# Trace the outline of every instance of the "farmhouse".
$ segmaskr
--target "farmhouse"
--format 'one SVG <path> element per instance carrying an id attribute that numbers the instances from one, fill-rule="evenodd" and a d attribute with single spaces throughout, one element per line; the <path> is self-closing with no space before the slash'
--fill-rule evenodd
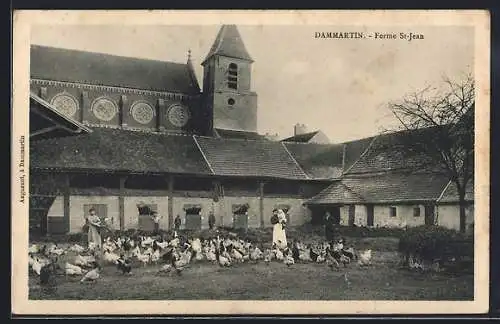
<path id="1" fill-rule="evenodd" d="M 240 228 L 270 226 L 270 216 L 274 208 L 286 209 L 292 227 L 308 222 L 321 223 L 325 211 L 330 211 L 342 225 L 399 226 L 438 222 L 453 227 L 459 222 L 449 180 L 438 174 L 415 172 L 411 167 L 411 160 L 393 156 L 390 141 L 402 135 L 397 133 L 332 145 L 322 132 L 296 131 L 295 136 L 282 141 L 273 140 L 257 132 L 257 95 L 250 87 L 252 60 L 235 25 L 223 25 L 202 64 L 204 69 L 202 90 L 195 75 L 190 53 L 186 63 L 165 62 L 33 45 L 31 49 L 30 112 L 30 225 L 46 233 L 64 233 L 80 231 L 85 222 L 85 215 L 92 206 L 96 209 L 99 216 L 108 218 L 115 229 L 153 229 L 150 211 L 156 211 L 162 216 L 160 228 L 172 228 L 174 217 L 181 216 L 183 229 L 208 228 L 208 214 L 215 213 L 218 225 Z M 440 215 L 436 217 L 436 203 L 441 200 Z"/>

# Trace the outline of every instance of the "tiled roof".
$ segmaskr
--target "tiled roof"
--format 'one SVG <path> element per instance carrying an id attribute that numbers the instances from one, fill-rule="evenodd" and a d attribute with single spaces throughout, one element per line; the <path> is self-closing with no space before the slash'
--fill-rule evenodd
<path id="1" fill-rule="evenodd" d="M 223 25 L 219 31 L 213 44 L 211 48 L 204 61 L 204 62 L 214 55 L 218 55 L 241 59 L 253 62 L 253 61 L 247 50 L 237 29 L 236 25 Z"/>
<path id="2" fill-rule="evenodd" d="M 412 139 L 420 134 L 425 133 L 425 137 L 434 130 L 430 129 L 410 132 L 396 132 L 377 136 L 372 139 L 366 149 L 359 158 L 346 173 L 350 174 L 378 172 L 396 170 L 413 170 L 429 164 L 430 160 L 428 157 L 420 153 L 412 153 L 405 149 L 400 148 L 407 147 Z"/>
<path id="3" fill-rule="evenodd" d="M 208 162 L 215 174 L 226 176 L 247 176 L 266 177 L 296 179 L 307 179 L 306 175 L 281 142 L 226 139 L 203 137 L 195 137 Z"/>
<path id="4" fill-rule="evenodd" d="M 169 173 L 211 174 L 210 170 L 207 165 L 192 136 L 154 134 L 142 132 L 103 128 L 94 128 L 92 133 L 63 138 L 59 138 L 36 141 L 30 143 L 30 163 L 32 168 L 68 169 L 114 171 Z"/>
<path id="5" fill-rule="evenodd" d="M 440 203 L 458 203 L 458 194 L 455 183 L 451 182 L 450 182 L 448 186 L 445 188 L 443 193 L 441 197 L 438 201 Z M 470 180 L 467 185 L 466 188 L 465 200 L 471 202 L 469 201 L 474 201 L 474 181 Z"/>
<path id="6" fill-rule="evenodd" d="M 306 143 L 309 142 L 319 131 L 312 131 L 314 132 L 303 133 L 305 134 L 300 134 L 290 137 L 286 138 L 281 141 L 286 142 Z"/>
<path id="7" fill-rule="evenodd" d="M 323 144 L 301 143 L 287 143 L 284 144 L 292 155 L 302 168 L 311 178 L 320 179 L 332 179 L 339 178 L 342 174 L 342 160 L 343 144 Z"/>
<path id="8" fill-rule="evenodd" d="M 357 203 L 386 203 L 407 202 L 430 201 L 436 201 L 448 182 L 448 178 L 440 174 L 419 173 L 386 172 L 387 173 L 346 177 L 341 180 L 334 183 L 307 202 L 310 204 L 334 204 Z"/>
<path id="9" fill-rule="evenodd" d="M 264 137 L 256 132 L 241 131 L 217 128 L 215 130 L 218 136 L 222 138 L 244 139 L 255 140 L 268 140 Z"/>
<path id="10" fill-rule="evenodd" d="M 189 94 L 196 94 L 200 92 L 197 80 L 193 79 L 193 75 L 186 64 L 143 59 L 66 49 L 32 45 L 30 60 L 30 74 L 32 79 L 41 79 L 121 87 L 147 90 L 175 92 Z"/>

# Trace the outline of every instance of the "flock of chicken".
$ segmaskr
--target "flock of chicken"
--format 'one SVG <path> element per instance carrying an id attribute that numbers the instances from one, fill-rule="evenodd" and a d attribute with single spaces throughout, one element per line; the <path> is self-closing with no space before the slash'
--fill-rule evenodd
<path id="1" fill-rule="evenodd" d="M 345 247 L 343 238 L 332 244 L 328 243 L 311 244 L 307 245 L 297 240 L 283 249 L 278 248 L 274 243 L 270 248 L 264 248 L 263 244 L 257 244 L 228 235 L 223 237 L 219 236 L 208 239 L 179 237 L 175 231 L 173 237 L 169 240 L 160 237 L 140 236 L 134 238 L 123 236 L 114 238 L 108 237 L 104 240 L 101 249 L 91 243 L 87 248 L 76 244 L 65 249 L 58 247 L 55 243 L 44 245 L 32 244 L 29 249 L 29 262 L 30 270 L 39 277 L 41 284 L 49 284 L 62 269 L 66 276 L 81 276 L 80 282 L 94 281 L 98 279 L 103 265 L 114 265 L 121 274 L 132 274 L 132 268 L 138 264 L 142 266 L 161 264 L 157 274 L 172 273 L 181 275 L 182 271 L 193 262 L 207 261 L 222 267 L 229 267 L 235 264 L 264 262 L 268 264 L 272 261 L 281 262 L 287 266 L 291 266 L 296 263 L 324 263 L 332 269 L 338 269 L 341 265 L 345 267 L 355 260 L 361 266 L 371 265 L 371 249 L 359 253 L 351 247 Z M 65 261 L 64 267 L 60 266 L 59 257 L 72 251 L 76 256 L 72 263 Z"/>

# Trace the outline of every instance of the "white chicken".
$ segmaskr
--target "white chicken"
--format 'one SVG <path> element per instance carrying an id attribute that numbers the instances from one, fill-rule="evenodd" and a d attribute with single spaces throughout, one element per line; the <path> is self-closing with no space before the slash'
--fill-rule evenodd
<path id="1" fill-rule="evenodd" d="M 39 253 L 40 249 L 40 248 L 37 244 L 33 244 L 29 247 L 28 252 L 32 254 L 36 254 Z"/>
<path id="2" fill-rule="evenodd" d="M 58 246 L 54 244 L 54 245 L 50 246 L 52 247 L 48 249 L 48 251 L 50 254 L 54 254 L 58 256 L 59 256 L 65 253 L 64 249 L 56 247 Z"/>
<path id="3" fill-rule="evenodd" d="M 153 239 L 152 238 L 148 236 L 148 237 L 143 238 L 141 242 L 141 246 L 144 248 L 148 247 L 148 246 L 152 245 L 153 241 L 155 240 Z"/>
<path id="4" fill-rule="evenodd" d="M 120 258 L 120 256 L 114 253 L 110 252 L 110 250 L 105 250 L 103 257 L 104 261 L 109 263 L 116 264 L 117 262 Z"/>
<path id="5" fill-rule="evenodd" d="M 91 270 L 84 275 L 80 281 L 80 282 L 93 281 L 97 280 L 100 276 L 99 269 L 98 267 Z"/>
<path id="6" fill-rule="evenodd" d="M 316 263 L 322 263 L 326 261 L 326 257 L 324 255 L 320 254 L 320 256 L 319 254 L 316 260 Z"/>
<path id="7" fill-rule="evenodd" d="M 169 246 L 169 242 L 165 241 L 163 242 L 156 242 L 156 243 L 160 248 L 160 249 L 164 250 L 165 249 Z"/>
<path id="8" fill-rule="evenodd" d="M 233 249 L 231 254 L 230 254 L 233 259 L 238 262 L 244 262 L 244 260 L 243 256 L 238 250 L 234 249 Z"/>
<path id="9" fill-rule="evenodd" d="M 151 260 L 151 255 L 148 253 L 138 253 L 140 254 L 136 255 L 137 259 L 141 262 L 142 262 L 143 266 L 146 266 Z"/>
<path id="10" fill-rule="evenodd" d="M 94 256 L 85 256 L 77 255 L 74 262 L 75 265 L 86 267 L 90 267 L 91 263 L 96 261 Z"/>
<path id="11" fill-rule="evenodd" d="M 41 264 L 38 258 L 35 258 L 33 261 L 32 266 L 31 266 L 33 271 L 38 275 L 40 275 L 41 270 L 43 266 L 42 262 Z"/>
<path id="12" fill-rule="evenodd" d="M 81 267 L 74 265 L 71 264 L 66 262 L 65 267 L 65 274 L 68 275 L 83 275 L 85 272 Z"/>
<path id="13" fill-rule="evenodd" d="M 361 266 L 371 265 L 372 250 L 370 249 L 368 250 L 366 250 L 359 254 L 358 263 Z"/>
<path id="14" fill-rule="evenodd" d="M 250 258 L 252 261 L 256 261 L 262 259 L 263 257 L 263 253 L 258 247 L 254 247 L 256 248 L 252 250 L 250 254 Z"/>
<path id="15" fill-rule="evenodd" d="M 69 249 L 69 251 L 77 253 L 81 253 L 85 251 L 85 248 L 77 244 L 72 245 Z"/>
<path id="16" fill-rule="evenodd" d="M 161 251 L 158 250 L 154 251 L 154 252 L 150 254 L 151 262 L 156 263 L 159 261 L 160 257 L 160 252 Z"/>
<path id="17" fill-rule="evenodd" d="M 290 266 L 294 264 L 295 263 L 293 257 L 289 254 L 285 256 L 283 261 L 285 265 Z"/>
<path id="18" fill-rule="evenodd" d="M 278 249 L 274 250 L 274 252 L 276 260 L 281 261 L 285 260 L 284 259 L 284 255 L 282 251 Z"/>

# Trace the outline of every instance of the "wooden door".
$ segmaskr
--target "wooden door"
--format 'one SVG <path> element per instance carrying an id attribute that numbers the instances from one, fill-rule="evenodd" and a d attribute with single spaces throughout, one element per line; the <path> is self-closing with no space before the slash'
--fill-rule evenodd
<path id="1" fill-rule="evenodd" d="M 244 213 L 237 213 L 233 214 L 233 227 L 236 229 L 242 229 L 240 228 L 247 229 L 248 227 L 248 214 Z"/>
<path id="2" fill-rule="evenodd" d="M 152 213 L 157 210 L 157 205 L 155 204 L 150 204 L 146 205 L 139 205 L 138 208 L 138 228 L 141 230 L 145 231 L 150 232 L 154 231 L 154 222 L 152 218 Z"/>
<path id="3" fill-rule="evenodd" d="M 435 209 L 433 205 L 426 205 L 425 208 L 425 225 L 434 225 L 435 217 Z"/>
<path id="4" fill-rule="evenodd" d="M 201 229 L 201 215 L 197 213 L 196 214 L 190 213 L 186 213 L 185 220 L 185 228 L 191 230 L 197 230 Z"/>
<path id="5" fill-rule="evenodd" d="M 374 226 L 374 206 L 370 204 L 366 206 L 367 210 L 367 226 Z"/>
<path id="6" fill-rule="evenodd" d="M 348 212 L 348 225 L 350 226 L 354 226 L 355 220 L 355 205 L 349 205 Z"/>

